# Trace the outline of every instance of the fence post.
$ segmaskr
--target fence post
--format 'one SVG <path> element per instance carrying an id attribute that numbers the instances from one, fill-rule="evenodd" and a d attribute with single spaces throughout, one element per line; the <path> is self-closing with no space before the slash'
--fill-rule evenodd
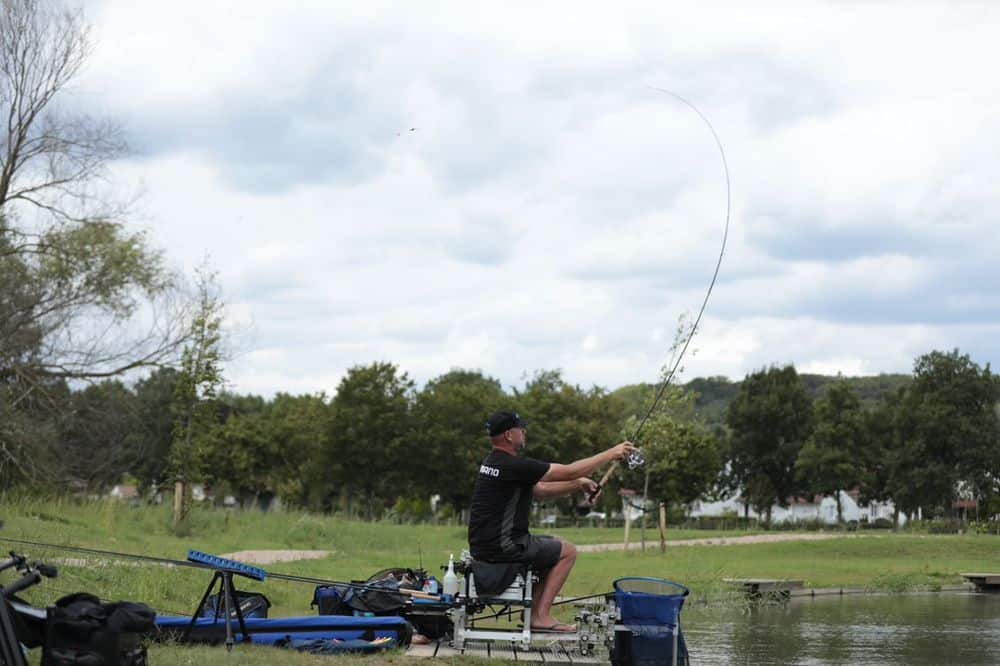
<path id="1" fill-rule="evenodd" d="M 625 519 L 624 534 L 624 550 L 628 552 L 629 546 L 630 533 L 631 521 L 631 514 L 629 508 L 626 503 Z"/>
<path id="2" fill-rule="evenodd" d="M 174 503 L 173 511 L 174 515 L 174 526 L 180 525 L 186 518 L 190 507 L 189 496 L 190 489 L 188 484 L 183 480 L 178 480 L 175 482 Z"/>
<path id="3" fill-rule="evenodd" d="M 659 522 L 660 548 L 661 552 L 666 552 L 666 535 L 665 531 L 666 527 L 666 517 L 665 504 L 661 501 L 659 504 Z"/>

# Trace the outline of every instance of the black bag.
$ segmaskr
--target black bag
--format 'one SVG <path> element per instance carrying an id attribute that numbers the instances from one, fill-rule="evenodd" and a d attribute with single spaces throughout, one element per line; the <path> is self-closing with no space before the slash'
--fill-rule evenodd
<path id="1" fill-rule="evenodd" d="M 317 586 L 311 605 L 318 607 L 318 615 L 352 615 L 369 613 L 376 616 L 395 615 L 403 608 L 410 597 L 390 588 L 382 589 L 371 587 L 366 583 L 359 583 L 358 586 L 339 584 L 341 585 Z"/>
<path id="2" fill-rule="evenodd" d="M 249 618 L 267 618 L 271 603 L 264 594 L 236 590 L 235 595 L 244 619 Z M 223 617 L 225 613 L 225 602 L 216 594 L 212 594 L 207 599 L 200 617 L 216 617 L 217 612 L 219 617 Z M 230 613 L 231 619 L 238 619 L 237 610 L 233 608 Z"/>
<path id="3" fill-rule="evenodd" d="M 323 585 L 315 587 L 314 596 L 310 605 L 317 607 L 317 614 L 322 615 L 353 615 L 353 609 L 346 603 L 345 596 L 349 593 L 351 588 L 341 585 Z"/>
<path id="4" fill-rule="evenodd" d="M 154 629 L 155 612 L 146 605 L 130 602 L 102 603 L 98 598 L 86 593 L 78 593 L 61 598 L 47 609 L 46 640 L 42 658 L 42 666 L 147 666 L 146 648 L 141 642 L 141 635 Z"/>

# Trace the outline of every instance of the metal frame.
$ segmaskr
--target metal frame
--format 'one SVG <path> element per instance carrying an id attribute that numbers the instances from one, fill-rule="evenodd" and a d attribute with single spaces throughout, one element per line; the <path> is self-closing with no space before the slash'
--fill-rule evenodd
<path id="1" fill-rule="evenodd" d="M 252 643 L 252 638 L 245 625 L 243 613 L 236 594 L 236 590 L 232 580 L 232 572 L 228 570 L 216 570 L 214 575 L 192 617 L 183 636 L 183 642 L 188 642 L 192 631 L 201 615 L 208 598 L 212 593 L 218 580 L 219 584 L 219 592 L 216 598 L 215 610 L 213 619 L 218 620 L 221 609 L 224 613 L 226 637 L 225 642 L 227 651 L 231 651 L 235 642 L 232 624 L 232 615 L 235 610 L 243 642 Z"/>
<path id="2" fill-rule="evenodd" d="M 533 596 L 533 572 L 529 567 L 524 576 L 519 575 L 507 590 L 497 596 L 486 598 L 479 598 L 475 586 L 474 577 L 470 569 L 465 577 L 465 587 L 464 602 L 451 611 L 454 628 L 453 648 L 464 650 L 466 641 L 475 640 L 505 642 L 514 647 L 528 650 L 531 646 L 531 611 Z M 488 629 L 478 629 L 474 627 L 475 617 L 475 608 L 500 604 L 522 607 L 522 628 L 518 630 Z"/>
<path id="3" fill-rule="evenodd" d="M 9 558 L 0 562 L 0 571 L 14 568 L 24 571 L 22 577 L 5 587 L 0 587 L 0 666 L 26 666 L 26 660 L 15 630 L 12 614 L 12 609 L 7 600 L 16 593 L 39 582 L 42 577 L 38 570 L 46 571 L 45 576 L 54 576 L 56 571 L 53 567 L 49 572 L 43 565 L 37 564 L 33 567 L 28 567 L 24 556 L 10 551 Z M 0 521 L 1 528 L 4 521 Z"/>
<path id="4" fill-rule="evenodd" d="M 16 634 L 5 595 L 0 590 L 0 666 L 26 666 L 26 661 Z"/>
<path id="5" fill-rule="evenodd" d="M 533 602 L 534 574 L 528 567 L 525 578 L 520 575 L 502 594 L 479 598 L 471 568 L 466 568 L 464 591 L 455 606 L 449 611 L 454 627 L 451 648 L 462 651 L 470 647 L 469 641 L 478 641 L 500 645 L 515 651 L 526 651 L 539 648 L 552 648 L 556 646 L 565 653 L 569 650 L 574 650 L 582 656 L 592 656 L 600 646 L 610 648 L 608 629 L 613 626 L 617 617 L 615 608 L 605 599 L 602 609 L 580 609 L 577 614 L 578 631 L 570 633 L 546 632 L 531 632 L 531 610 Z M 493 628 L 475 628 L 476 615 L 485 609 L 502 605 L 512 618 L 515 612 L 513 607 L 519 607 L 523 626 L 516 630 Z M 503 611 L 491 617 L 503 615 Z"/>

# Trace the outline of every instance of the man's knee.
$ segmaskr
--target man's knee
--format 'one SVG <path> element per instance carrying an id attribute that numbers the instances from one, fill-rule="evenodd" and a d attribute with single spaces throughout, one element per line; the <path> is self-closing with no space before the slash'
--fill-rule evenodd
<path id="1" fill-rule="evenodd" d="M 577 549 L 574 544 L 567 541 L 562 541 L 561 548 L 560 559 L 568 559 L 572 561 L 575 561 L 577 554 Z"/>

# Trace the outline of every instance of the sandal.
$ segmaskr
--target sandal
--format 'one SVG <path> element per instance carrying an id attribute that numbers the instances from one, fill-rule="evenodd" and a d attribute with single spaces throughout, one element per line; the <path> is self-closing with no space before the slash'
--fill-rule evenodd
<path id="1" fill-rule="evenodd" d="M 532 626 L 531 629 L 534 632 L 563 633 L 575 633 L 577 629 L 576 625 L 574 625 L 558 622 L 552 624 L 543 626 Z"/>

